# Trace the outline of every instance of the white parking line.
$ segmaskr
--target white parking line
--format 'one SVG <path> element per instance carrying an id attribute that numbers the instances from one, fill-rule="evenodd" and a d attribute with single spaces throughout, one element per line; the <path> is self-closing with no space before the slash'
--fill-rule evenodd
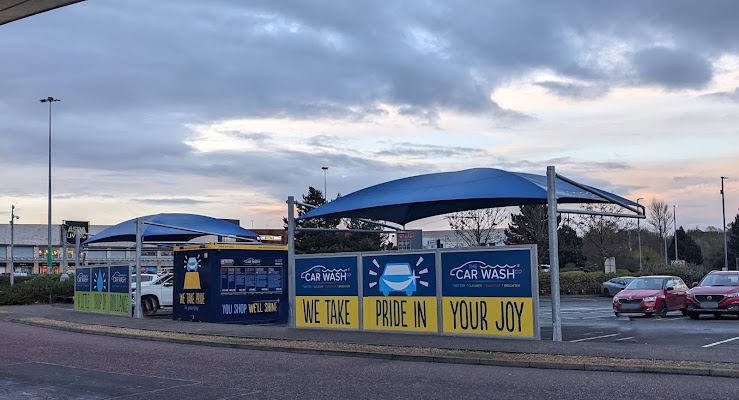
<path id="1" fill-rule="evenodd" d="M 736 340 L 739 340 L 739 336 L 732 338 L 717 342 L 712 343 L 701 347 L 706 348 L 721 344 L 729 342 Z"/>
<path id="2" fill-rule="evenodd" d="M 634 337 L 627 337 L 625 338 L 621 338 L 615 340 L 617 341 L 622 341 L 632 339 L 634 339 Z"/>
<path id="3" fill-rule="evenodd" d="M 611 337 L 616 336 L 621 334 L 619 333 L 614 333 L 616 334 L 611 334 L 598 336 L 585 338 L 568 341 L 571 342 L 578 342 L 596 339 L 603 338 Z"/>

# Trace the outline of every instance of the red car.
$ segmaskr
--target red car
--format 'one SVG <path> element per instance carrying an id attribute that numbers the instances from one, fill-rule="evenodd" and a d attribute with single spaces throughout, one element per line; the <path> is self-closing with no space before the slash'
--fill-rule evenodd
<path id="1" fill-rule="evenodd" d="M 701 314 L 713 314 L 716 318 L 720 318 L 724 314 L 731 314 L 739 316 L 739 271 L 712 271 L 703 278 L 699 284 L 695 283 L 693 288 L 688 291 L 687 298 L 687 312 L 691 319 L 698 319 Z"/>
<path id="2" fill-rule="evenodd" d="M 687 316 L 686 303 L 688 288 L 681 278 L 673 276 L 645 276 L 636 278 L 629 283 L 624 290 L 613 297 L 613 309 L 616 316 L 623 314 L 644 314 L 648 316 L 658 315 L 662 317 L 666 316 L 669 311 L 680 311 Z"/>

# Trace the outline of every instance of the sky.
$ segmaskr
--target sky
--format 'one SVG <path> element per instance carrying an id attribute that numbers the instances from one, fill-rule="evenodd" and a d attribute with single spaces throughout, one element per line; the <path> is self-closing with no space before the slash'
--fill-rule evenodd
<path id="1" fill-rule="evenodd" d="M 0 208 L 15 205 L 21 223 L 47 223 L 49 106 L 38 101 L 51 95 L 62 100 L 52 105 L 52 222 L 80 220 L 109 225 L 142 215 L 178 211 L 239 220 L 245 228 L 281 228 L 288 195 L 299 199 L 312 186 L 334 198 L 376 184 L 413 175 L 485 167 L 545 175 L 550 164 L 563 176 L 645 203 L 658 197 L 675 210 L 678 227 L 703 228 L 722 225 L 721 176 L 729 176 L 725 183 L 726 220 L 732 222 L 739 208 L 739 4 L 734 0 L 702 2 L 676 0 L 656 1 L 306 1 L 90 0 L 0 26 Z M 407 228 L 449 229 L 441 216 L 407 224 Z"/>

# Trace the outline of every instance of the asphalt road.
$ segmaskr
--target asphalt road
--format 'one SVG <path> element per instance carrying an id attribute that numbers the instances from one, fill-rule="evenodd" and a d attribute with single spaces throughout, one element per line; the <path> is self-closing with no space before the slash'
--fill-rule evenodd
<path id="1" fill-rule="evenodd" d="M 4 339 L 0 356 L 0 399 L 212 399 L 392 399 L 413 398 L 436 399 L 555 399 L 559 400 L 610 397 L 637 399 L 673 399 L 677 397 L 703 399 L 735 399 L 739 386 L 739 380 L 728 378 L 536 369 L 409 362 L 257 351 L 173 344 L 72 333 L 0 321 L 0 330 Z"/>
<path id="2" fill-rule="evenodd" d="M 699 321 L 682 316 L 680 312 L 670 312 L 666 318 L 651 318 L 639 316 L 631 317 L 616 317 L 613 312 L 610 298 L 602 297 L 576 297 L 574 298 L 563 298 L 561 302 L 561 313 L 563 341 L 596 342 L 678 345 L 686 347 L 702 348 L 715 347 L 724 348 L 739 355 L 739 318 L 727 315 L 718 320 L 712 316 L 702 316 Z M 550 340 L 552 335 L 551 322 L 551 301 L 547 299 L 540 299 L 540 319 L 543 340 Z"/>

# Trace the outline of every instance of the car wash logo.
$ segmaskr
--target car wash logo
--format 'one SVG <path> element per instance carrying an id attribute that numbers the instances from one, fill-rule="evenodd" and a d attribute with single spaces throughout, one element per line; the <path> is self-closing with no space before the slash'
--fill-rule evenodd
<path id="1" fill-rule="evenodd" d="M 111 277 L 111 283 L 114 284 L 126 284 L 128 280 L 128 275 L 123 274 L 118 272 L 115 272 Z"/>
<path id="2" fill-rule="evenodd" d="M 199 270 L 201 266 L 201 262 L 200 255 L 190 256 L 185 258 L 185 264 L 184 269 L 186 270 L 184 282 L 183 289 L 195 290 L 199 290 L 201 289 L 199 273 Z"/>
<path id="3" fill-rule="evenodd" d="M 377 281 L 373 281 L 368 284 L 369 289 L 379 285 L 378 289 L 384 296 L 388 296 L 394 292 L 404 293 L 408 296 L 412 296 L 418 289 L 418 284 L 428 288 L 429 283 L 423 276 L 429 273 L 428 268 L 424 268 L 417 272 L 412 268 L 410 263 L 388 263 L 382 268 L 375 258 L 372 262 L 375 268 L 368 271 L 369 275 L 376 277 Z M 423 257 L 419 257 L 415 264 L 416 269 L 424 261 Z"/>
<path id="4" fill-rule="evenodd" d="M 95 291 L 102 292 L 107 291 L 107 278 L 106 274 L 103 269 L 98 269 L 98 270 L 94 277 L 93 282 L 93 286 Z"/>
<path id="5" fill-rule="evenodd" d="M 248 258 L 244 260 L 244 265 L 258 265 L 262 264 L 262 259 Z"/>
<path id="6" fill-rule="evenodd" d="M 351 275 L 349 268 L 328 268 L 322 265 L 316 265 L 300 274 L 300 278 L 307 283 L 316 284 L 342 283 L 347 282 Z"/>
<path id="7" fill-rule="evenodd" d="M 76 282 L 79 284 L 88 284 L 90 280 L 90 275 L 87 273 L 80 271 L 76 273 Z"/>
<path id="8" fill-rule="evenodd" d="M 472 282 L 507 281 L 515 280 L 523 272 L 519 264 L 511 265 L 506 264 L 504 265 L 490 265 L 482 261 L 469 261 L 461 265 L 450 270 L 450 275 L 459 281 Z"/>

